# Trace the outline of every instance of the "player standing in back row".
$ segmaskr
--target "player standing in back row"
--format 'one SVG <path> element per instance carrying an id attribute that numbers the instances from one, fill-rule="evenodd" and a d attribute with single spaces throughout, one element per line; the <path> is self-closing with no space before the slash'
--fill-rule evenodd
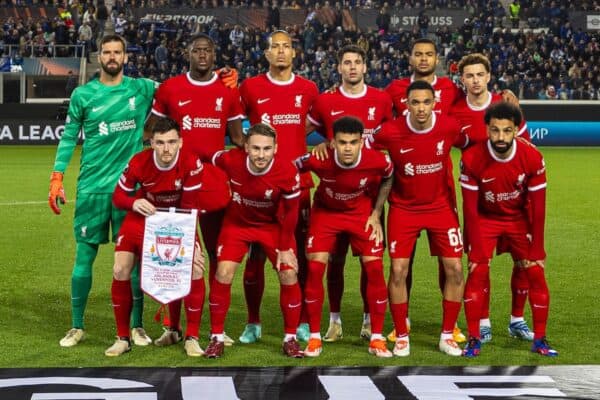
<path id="1" fill-rule="evenodd" d="M 229 134 L 232 143 L 237 146 L 242 146 L 243 138 L 241 123 L 244 113 L 237 88 L 229 88 L 222 81 L 214 68 L 216 53 L 215 44 L 209 36 L 200 34 L 191 38 L 188 48 L 190 67 L 189 72 L 169 79 L 162 83 L 156 94 L 152 109 L 152 113 L 146 125 L 149 130 L 159 118 L 167 116 L 177 121 L 181 127 L 181 134 L 186 144 L 182 151 L 194 154 L 204 162 L 207 169 L 214 169 L 211 163 L 211 158 L 214 153 L 224 149 L 226 135 Z M 224 211 L 204 213 L 200 215 L 200 225 L 205 246 L 209 259 L 209 281 L 213 279 L 217 268 L 216 253 L 216 242 L 221 227 Z M 162 335 L 154 343 L 158 346 L 167 346 L 179 342 L 183 337 L 179 327 L 181 308 L 181 299 L 169 304 L 169 323 Z M 226 344 L 231 345 L 234 341 L 227 337 Z"/>
<path id="2" fill-rule="evenodd" d="M 366 84 L 363 78 L 367 71 L 367 59 L 365 51 L 361 47 L 354 45 L 346 45 L 339 50 L 337 55 L 338 65 L 338 71 L 341 76 L 341 85 L 334 90 L 324 92 L 316 99 L 308 116 L 310 123 L 310 131 L 314 128 L 327 139 L 327 142 L 313 149 L 313 154 L 319 158 L 321 154 L 326 157 L 328 153 L 319 151 L 319 149 L 328 146 L 333 138 L 333 124 L 342 117 L 352 116 L 360 119 L 364 127 L 363 136 L 373 135 L 383 122 L 393 119 L 391 97 L 386 92 Z M 323 340 L 329 342 L 337 341 L 343 337 L 341 314 L 341 302 L 344 289 L 344 266 L 349 245 L 349 238 L 347 234 L 340 234 L 337 244 L 327 268 L 327 290 L 329 302 L 330 319 L 329 326 Z M 369 341 L 371 337 L 371 321 L 366 291 L 367 279 L 364 268 L 361 268 L 360 290 L 363 301 L 363 321 L 360 336 Z M 369 181 L 370 187 L 368 192 L 375 202 L 380 184 L 380 180 L 375 179 Z"/>
<path id="3" fill-rule="evenodd" d="M 309 110 L 318 93 L 315 83 L 293 73 L 293 61 L 295 54 L 291 37 L 287 32 L 279 30 L 272 33 L 268 39 L 268 47 L 265 51 L 265 56 L 269 64 L 269 72 L 245 80 L 239 88 L 250 124 L 264 123 L 273 127 L 277 133 L 278 159 L 289 163 L 306 153 L 306 121 Z M 244 275 L 244 288 L 248 310 L 248 322 L 239 340 L 243 343 L 253 343 L 261 337 L 260 306 L 264 288 L 264 271 L 265 255 L 259 246 L 253 246 L 247 260 Z M 298 276 L 302 288 L 306 273 L 306 260 L 304 249 L 310 206 L 310 188 L 314 185 L 310 173 L 301 174 L 301 191 L 298 220 L 296 231 L 296 240 L 299 250 L 297 254 L 299 266 Z M 298 340 L 308 341 L 309 328 L 304 314 L 298 332 Z"/>
<path id="4" fill-rule="evenodd" d="M 488 58 L 478 53 L 473 53 L 463 57 L 458 64 L 459 73 L 466 92 L 452 107 L 450 114 L 460 121 L 462 126 L 469 126 L 468 131 L 470 144 L 488 142 L 488 134 L 484 117 L 487 109 L 492 105 L 504 101 L 502 94 L 492 93 L 488 90 L 491 68 Z M 528 279 L 524 269 L 519 267 L 515 262 L 511 279 L 512 303 L 510 321 L 508 329 L 510 335 L 529 341 L 533 340 L 533 335 L 524 319 L 524 309 L 529 288 Z M 492 332 L 489 306 L 490 288 L 489 281 L 485 291 L 486 300 L 483 304 L 481 315 L 480 327 L 481 342 L 486 343 L 492 340 Z M 517 137 L 530 141 L 526 123 L 523 118 L 518 126 Z M 500 237 L 498 245 L 498 253 L 503 253 L 510 244 Z M 468 244 L 468 231 L 464 228 L 466 241 Z"/>
<path id="5" fill-rule="evenodd" d="M 76 243 L 76 254 L 71 280 L 71 299 L 72 327 L 60 342 L 61 347 L 72 347 L 84 339 L 84 313 L 92 283 L 92 267 L 100 245 L 109 241 L 109 233 L 114 241 L 126 212 L 113 207 L 112 194 L 119 176 L 132 156 L 141 150 L 143 126 L 153 98 L 156 83 L 147 79 L 136 79 L 123 76 L 123 67 L 127 60 L 125 39 L 117 35 L 108 35 L 102 38 L 98 57 L 101 67 L 99 78 L 75 89 L 71 97 L 64 133 L 58 146 L 50 183 L 49 198 L 50 207 L 58 215 L 61 211 L 57 202 L 65 202 L 63 175 L 72 157 L 81 130 L 85 136 L 82 149 L 74 219 L 74 232 Z M 135 268 L 131 286 L 133 291 L 132 338 L 135 345 L 147 345 L 152 342 L 143 328 L 142 314 L 143 308 L 143 295 L 140 288 L 138 268 Z"/>

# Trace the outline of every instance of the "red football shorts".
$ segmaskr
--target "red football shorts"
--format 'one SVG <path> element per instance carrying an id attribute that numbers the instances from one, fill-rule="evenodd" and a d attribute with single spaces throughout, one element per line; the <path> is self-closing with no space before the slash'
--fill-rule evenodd
<path id="1" fill-rule="evenodd" d="M 211 212 L 200 215 L 200 227 L 206 250 L 210 254 L 216 254 L 217 244 L 217 240 L 219 236 L 221 228 L 225 210 L 218 210 L 220 211 Z"/>
<path id="2" fill-rule="evenodd" d="M 513 260 L 518 261 L 527 259 L 530 247 L 529 230 L 529 224 L 525 219 L 509 220 L 501 220 L 480 215 L 480 230 L 482 239 L 483 253 L 487 258 L 492 259 L 494 249 L 498 244 L 503 244 L 503 250 L 511 253 Z"/>
<path id="3" fill-rule="evenodd" d="M 143 243 L 145 223 L 145 218 L 143 215 L 133 212 L 128 212 L 125 217 L 118 233 L 114 251 L 123 251 L 133 253 L 137 255 L 141 255 Z"/>
<path id="4" fill-rule="evenodd" d="M 355 255 L 383 257 L 383 243 L 375 244 L 375 240 L 368 240 L 372 230 L 366 231 L 364 229 L 368 216 L 364 215 L 355 215 L 325 210 L 315 207 L 312 210 L 306 247 L 307 253 L 326 252 L 332 254 L 336 249 L 336 244 L 339 235 L 344 234 L 348 236 L 352 250 Z"/>
<path id="5" fill-rule="evenodd" d="M 463 248 L 462 236 L 456 213 L 449 208 L 430 212 L 410 212 L 393 206 L 388 209 L 388 250 L 391 258 L 410 258 L 416 240 L 422 230 L 427 230 L 431 256 L 462 258 Z"/>
<path id="6" fill-rule="evenodd" d="M 257 243 L 261 246 L 271 263 L 275 266 L 277 258 L 276 247 L 279 240 L 280 231 L 278 224 L 265 224 L 258 226 L 246 226 L 242 227 L 237 225 L 224 223 L 222 226 L 218 241 L 217 250 L 217 258 L 218 262 L 225 261 L 231 261 L 241 263 L 251 244 Z"/>

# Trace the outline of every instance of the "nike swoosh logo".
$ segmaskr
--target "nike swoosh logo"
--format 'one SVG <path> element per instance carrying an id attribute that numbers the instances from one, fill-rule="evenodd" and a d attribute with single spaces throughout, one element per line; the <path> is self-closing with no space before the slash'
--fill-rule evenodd
<path id="1" fill-rule="evenodd" d="M 470 298 L 466 298 L 468 299 L 464 299 L 463 302 L 466 303 L 470 302 L 474 299 Z"/>
<path id="2" fill-rule="evenodd" d="M 92 112 L 96 112 L 104 108 L 104 106 L 100 106 L 98 107 L 94 107 L 92 108 Z"/>
<path id="3" fill-rule="evenodd" d="M 387 303 L 388 300 L 386 299 L 384 300 L 376 300 L 377 305 L 378 304 L 382 304 Z"/>
<path id="4" fill-rule="evenodd" d="M 153 182 L 148 183 L 144 182 L 143 184 L 142 182 L 142 186 L 146 187 L 155 185 L 157 183 Z"/>
<path id="5" fill-rule="evenodd" d="M 178 105 L 181 107 L 187 104 L 191 103 L 192 100 L 188 100 L 186 101 L 180 101 L 179 100 Z"/>
<path id="6" fill-rule="evenodd" d="M 294 305 L 288 303 L 288 307 L 291 308 L 296 308 L 300 306 L 301 304 L 302 303 L 298 303 Z"/>
<path id="7" fill-rule="evenodd" d="M 400 102 L 402 103 L 406 103 L 408 99 L 406 98 L 401 98 Z"/>
<path id="8" fill-rule="evenodd" d="M 242 184 L 232 179 L 230 179 L 230 182 L 235 185 L 242 186 Z"/>
<path id="9" fill-rule="evenodd" d="M 412 148 L 404 149 L 403 149 L 401 147 L 400 152 L 400 154 L 404 154 L 409 152 L 415 149 Z"/>
<path id="10" fill-rule="evenodd" d="M 452 250 L 454 250 L 454 252 L 459 252 L 463 250 L 463 248 L 461 245 L 460 247 L 456 247 Z"/>
<path id="11" fill-rule="evenodd" d="M 219 303 L 213 303 L 209 302 L 209 306 L 219 306 Z"/>
<path id="12" fill-rule="evenodd" d="M 324 182 L 333 183 L 337 182 L 336 181 L 335 179 L 322 178 L 321 180 Z"/>
<path id="13" fill-rule="evenodd" d="M 486 178 L 482 179 L 482 183 L 486 183 L 494 181 L 497 178 L 493 177 L 495 178 Z"/>
<path id="14" fill-rule="evenodd" d="M 382 251 L 382 248 L 372 248 L 371 251 L 372 253 L 376 253 L 377 252 Z"/>
<path id="15" fill-rule="evenodd" d="M 331 116 L 335 116 L 343 113 L 345 111 L 341 110 L 343 111 L 331 111 Z"/>
<path id="16" fill-rule="evenodd" d="M 317 299 L 313 300 L 311 300 L 305 299 L 305 303 L 310 304 L 317 302 Z"/>
<path id="17" fill-rule="evenodd" d="M 270 98 L 265 98 L 263 99 L 258 99 L 257 102 L 258 104 L 262 104 L 270 100 Z"/>
<path id="18" fill-rule="evenodd" d="M 196 312 L 201 311 L 201 308 L 188 308 L 187 310 L 191 312 Z"/>
<path id="19" fill-rule="evenodd" d="M 543 305 L 533 304 L 533 307 L 536 308 L 548 308 L 547 306 Z"/>

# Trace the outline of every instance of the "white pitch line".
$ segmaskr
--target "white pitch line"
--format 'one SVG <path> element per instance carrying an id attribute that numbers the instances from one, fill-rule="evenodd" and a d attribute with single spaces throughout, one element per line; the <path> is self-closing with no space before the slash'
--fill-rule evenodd
<path id="1" fill-rule="evenodd" d="M 13 206 L 30 205 L 43 204 L 47 203 L 47 199 L 46 201 L 24 201 L 4 202 L 0 202 L 0 206 Z"/>

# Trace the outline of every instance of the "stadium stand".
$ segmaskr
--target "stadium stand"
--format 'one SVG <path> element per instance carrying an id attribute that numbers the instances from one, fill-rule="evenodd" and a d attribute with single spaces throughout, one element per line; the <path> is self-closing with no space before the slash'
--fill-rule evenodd
<path id="1" fill-rule="evenodd" d="M 600 99 L 599 33 L 574 29 L 568 15 L 575 11 L 599 11 L 599 1 L 521 0 L 517 21 L 510 20 L 510 1 L 484 0 L 400 0 L 394 2 L 363 0 L 350 0 L 342 2 L 284 0 L 278 3 L 226 0 L 115 0 L 110 12 L 109 25 L 128 40 L 129 61 L 125 68 L 126 75 L 147 77 L 160 81 L 186 71 L 185 46 L 191 36 L 202 31 L 210 35 L 219 46 L 217 64 L 237 67 L 241 80 L 267 70 L 262 53 L 269 33 L 278 28 L 288 30 L 293 36 L 297 52 L 295 71 L 316 82 L 321 91 L 339 82 L 335 54 L 337 48 L 346 43 L 357 43 L 366 50 L 369 58 L 368 84 L 383 88 L 395 78 L 410 74 L 408 62 L 410 42 L 418 37 L 427 36 L 437 41 L 443 61 L 440 71 L 456 78 L 456 63 L 465 53 L 476 51 L 486 54 L 492 62 L 492 79 L 490 83 L 493 89 L 509 88 L 522 99 Z M 1 13 L 0 50 L 18 63 L 19 58 L 34 56 L 80 56 L 83 47 L 87 57 L 95 51 L 99 33 L 104 31 L 104 19 L 98 21 L 98 7 L 104 3 L 69 2 L 69 6 L 53 0 L 0 0 L 0 7 L 24 6 L 34 3 L 57 7 L 58 15 L 24 19 Z M 217 19 L 205 24 L 192 20 L 148 21 L 134 18 L 134 10 L 141 7 L 158 8 L 194 7 L 201 8 L 267 9 L 268 28 L 261 29 L 248 25 L 237 26 Z M 344 29 L 343 11 L 357 9 L 378 9 L 377 30 Z M 425 12 L 441 8 L 460 9 L 470 15 L 458 28 L 432 27 Z M 421 9 L 418 22 L 411 30 L 389 29 L 389 11 L 391 7 L 403 9 Z M 288 10 L 307 10 L 304 24 L 280 26 L 279 11 Z"/>

